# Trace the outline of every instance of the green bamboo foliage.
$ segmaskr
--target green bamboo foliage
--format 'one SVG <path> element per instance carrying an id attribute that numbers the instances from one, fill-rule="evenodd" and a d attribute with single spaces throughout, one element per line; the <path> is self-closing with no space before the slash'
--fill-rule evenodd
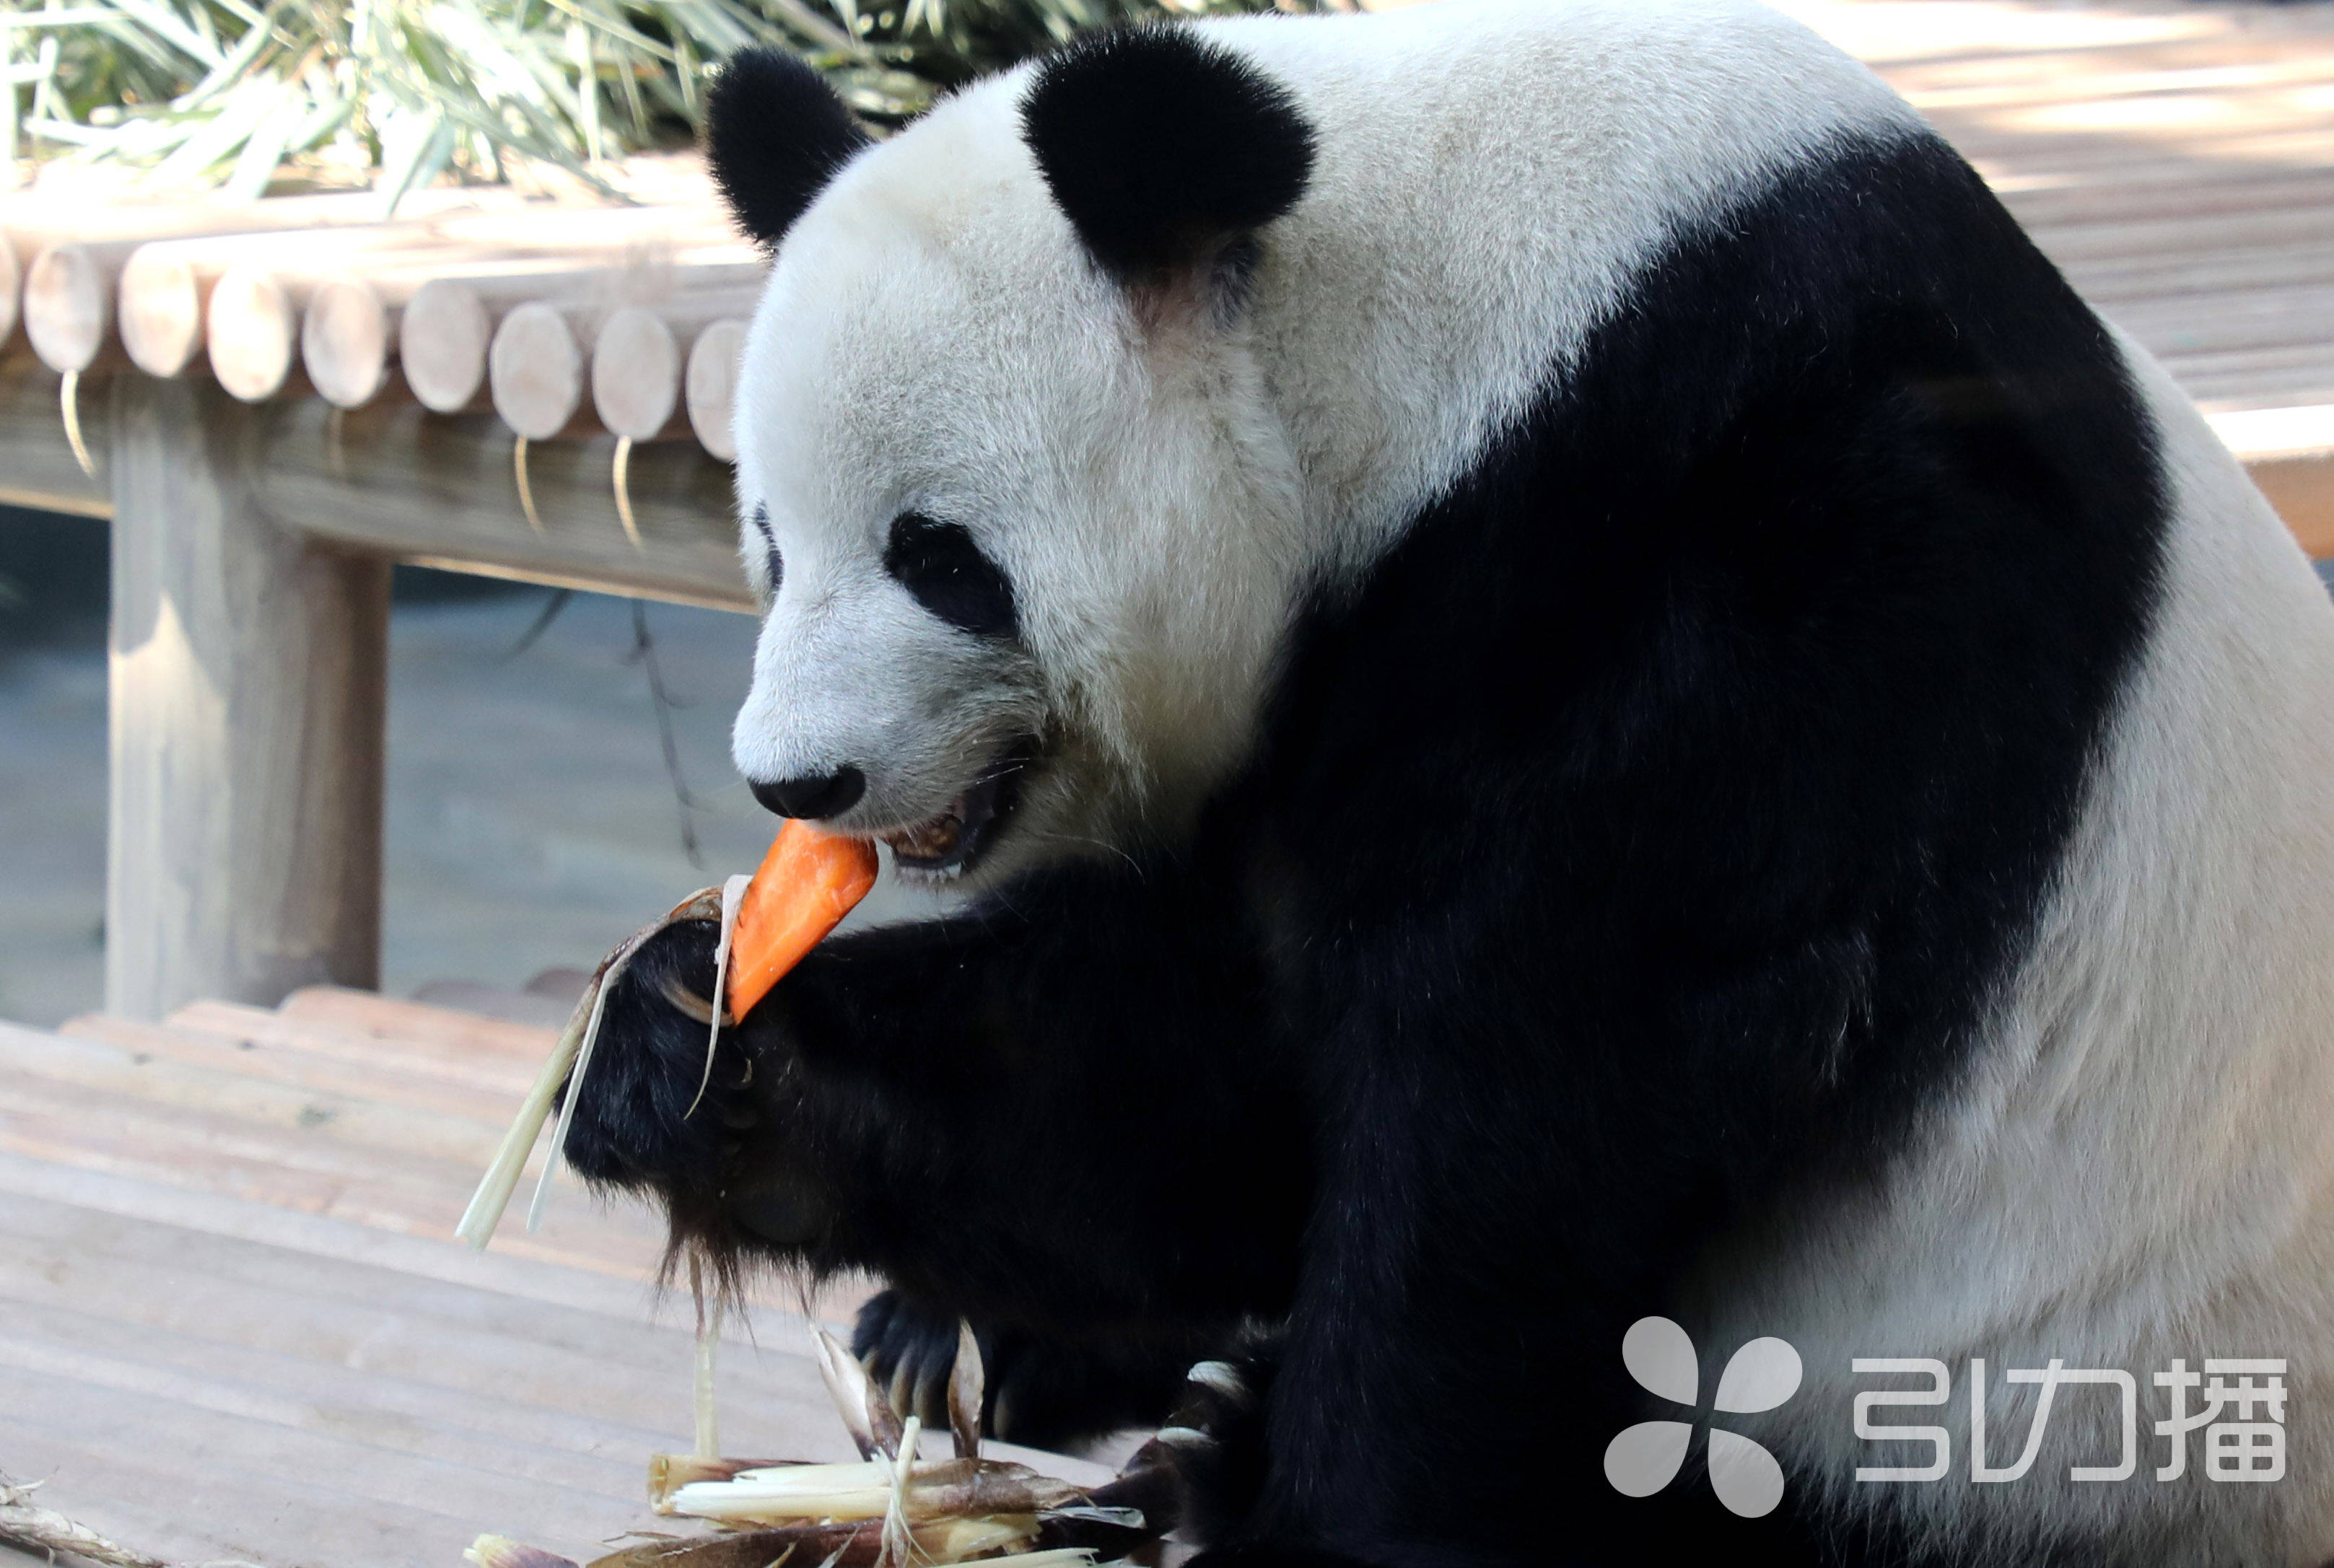
<path id="1" fill-rule="evenodd" d="M 389 203 L 451 169 L 474 179 L 502 177 L 511 158 L 553 164 L 605 189 L 597 165 L 632 151 L 683 144 L 694 134 L 710 73 L 729 53 L 755 43 L 793 49 L 822 70 L 860 113 L 882 124 L 911 119 L 940 91 L 1088 28 L 1153 16 L 1265 9 L 1272 0 L 0 0 L 0 63 L 8 88 L 0 159 L 70 158 L 131 165 L 151 188 L 213 185 L 248 197 L 302 168 L 368 174 Z"/>

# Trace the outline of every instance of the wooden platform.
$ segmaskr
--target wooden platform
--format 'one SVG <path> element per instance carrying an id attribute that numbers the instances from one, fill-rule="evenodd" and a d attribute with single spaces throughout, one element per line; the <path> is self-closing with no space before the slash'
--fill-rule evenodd
<path id="1" fill-rule="evenodd" d="M 555 1198 L 542 1236 L 524 1236 L 516 1213 L 484 1256 L 451 1240 L 453 1220 L 551 1041 L 549 1031 L 355 993 L 311 989 L 270 1010 L 199 1003 L 158 1026 L 83 1017 L 53 1034 L 0 1024 L 0 1473 L 43 1484 L 38 1500 L 130 1546 L 178 1561 L 243 1560 L 272 1568 L 452 1568 L 473 1536 L 490 1529 L 587 1557 L 597 1541 L 642 1522 L 646 1456 L 690 1441 L 691 1341 L 687 1301 L 658 1303 L 649 1285 L 660 1236 L 645 1212 L 602 1210 L 570 1184 Z M 725 1444 L 731 1451 L 824 1459 L 852 1457 L 803 1345 L 803 1318 L 765 1303 L 728 1338 L 719 1378 Z M 817 1303 L 821 1316 L 847 1317 L 848 1294 Z"/>
<path id="2" fill-rule="evenodd" d="M 2074 5 L 2014 0 L 1779 0 L 1779 4 L 1867 63 L 1928 117 L 1974 165 L 2088 301 L 2157 357 L 2200 405 L 2313 556 L 2334 557 L 2334 5 L 2136 0 Z"/>
<path id="3" fill-rule="evenodd" d="M 194 1003 L 158 1025 L 92 1015 L 68 1022 L 53 1036 L 0 1024 L 0 1151 L 256 1202 L 437 1241 L 447 1238 L 554 1040 L 553 1031 L 349 991 L 321 988 L 297 992 L 275 1010 L 212 1002 Z M 628 1279 L 647 1278 L 661 1254 L 661 1229 L 644 1209 L 604 1209 L 571 1186 L 534 1237 L 506 1224 L 497 1250 Z"/>

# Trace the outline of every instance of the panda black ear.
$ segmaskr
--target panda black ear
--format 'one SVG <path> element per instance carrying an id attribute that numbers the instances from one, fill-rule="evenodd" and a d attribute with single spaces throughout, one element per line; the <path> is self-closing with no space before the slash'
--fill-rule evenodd
<path id="1" fill-rule="evenodd" d="M 1157 280 L 1194 265 L 1211 265 L 1227 245 L 1288 212 L 1307 188 L 1315 157 L 1315 135 L 1287 90 L 1233 52 L 1178 25 L 1152 25 L 1085 34 L 1041 62 L 1021 109 L 1022 131 L 1052 194 L 1096 263 L 1123 284 Z"/>
<path id="2" fill-rule="evenodd" d="M 773 248 L 839 169 L 871 139 L 825 80 L 799 58 L 780 51 L 757 48 L 731 55 L 708 97 L 706 141 L 710 170 L 743 231 L 766 246 Z"/>

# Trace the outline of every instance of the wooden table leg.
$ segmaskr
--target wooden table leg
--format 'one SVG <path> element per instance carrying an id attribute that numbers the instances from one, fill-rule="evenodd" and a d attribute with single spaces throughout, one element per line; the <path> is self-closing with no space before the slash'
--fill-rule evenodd
<path id="1" fill-rule="evenodd" d="M 370 987 L 378 980 L 389 563 L 320 544 L 266 519 L 253 498 L 258 415 L 204 381 L 114 377 L 110 827 L 105 1004 L 116 1015 L 153 1019 L 198 996 L 272 1004 L 302 985 L 327 982 Z"/>

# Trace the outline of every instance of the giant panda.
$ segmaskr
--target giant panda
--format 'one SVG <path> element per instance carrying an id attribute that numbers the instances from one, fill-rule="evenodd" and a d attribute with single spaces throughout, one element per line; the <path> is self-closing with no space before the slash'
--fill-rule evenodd
<path id="1" fill-rule="evenodd" d="M 961 1314 L 990 1346 L 1003 1435 L 1053 1439 L 1167 1419 L 1210 1566 L 1615 1563 L 2301 1564 L 2334 1558 L 2334 608 L 2273 514 L 2162 370 L 2084 305 L 1959 157 L 1872 75 L 1790 19 L 1739 0 L 1453 0 L 1388 14 L 1248 18 L 1102 33 L 961 91 L 879 143 L 804 66 L 765 54 L 733 61 L 712 100 L 709 157 L 739 220 L 776 257 L 745 351 L 735 418 L 745 565 L 766 609 L 735 760 L 772 811 L 889 844 L 898 874 L 962 896 L 946 916 L 834 938 L 720 1038 L 713 1091 L 697 1109 L 715 932 L 670 929 L 618 985 L 565 1152 L 593 1180 L 659 1197 L 679 1237 L 726 1261 L 882 1275 L 856 1346 L 909 1401 L 928 1398 Z M 2156 1478 L 2167 1368 L 2213 1357 L 2287 1359 L 2283 1479 L 2243 1483 Z M 1972 1363 L 1997 1470 L 2018 1450 L 2050 1361 L 2135 1380 L 2140 1471 L 2107 1484 L 2122 1427 L 2113 1383 L 2063 1386 L 2037 1463 L 2015 1483 L 1971 1478 Z M 1667 1414 L 1695 1430 L 1675 1484 L 1627 1496 L 1603 1467 L 1617 1435 Z M 1783 1341 L 1803 1380 L 1767 1410 L 1713 1411 L 1713 1380 L 1736 1347 Z M 1773 1457 L 1780 1500 L 1746 1517 L 1708 1479 L 1722 1429 Z M 1858 1481 L 1933 1450 L 1857 1432 L 1887 1420 L 1942 1428 L 1951 1468 L 1934 1483 Z M 1885 1357 L 1944 1362 L 1946 1403 L 1875 1413 L 1864 1393 L 1926 1386 L 1855 1367 Z M 1688 1352 L 1648 1387 L 1631 1340 Z"/>

